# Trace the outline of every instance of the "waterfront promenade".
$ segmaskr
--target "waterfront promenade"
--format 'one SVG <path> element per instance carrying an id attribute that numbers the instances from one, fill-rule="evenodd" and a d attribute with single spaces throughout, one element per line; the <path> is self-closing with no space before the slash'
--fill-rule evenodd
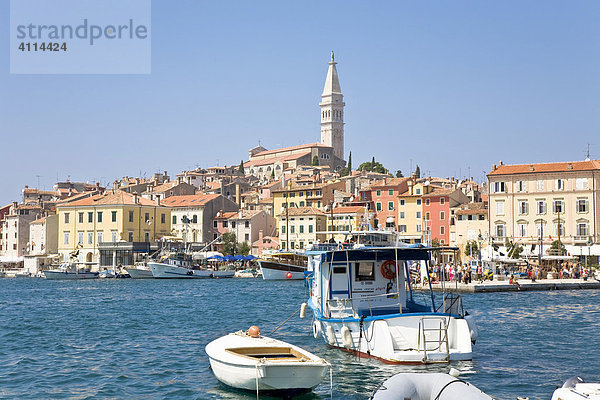
<path id="1" fill-rule="evenodd" d="M 522 291 L 538 291 L 563 290 L 600 289 L 600 281 L 593 279 L 584 280 L 582 279 L 543 279 L 532 282 L 531 279 L 518 279 L 516 284 L 510 284 L 507 280 L 499 281 L 499 280 L 479 282 L 480 281 L 473 281 L 469 284 L 454 282 L 446 282 L 444 286 L 446 291 L 450 291 L 470 293 L 495 292 Z M 433 291 L 442 291 L 442 286 L 438 283 L 432 285 Z M 415 285 L 415 289 L 420 290 L 428 290 L 428 285 Z"/>

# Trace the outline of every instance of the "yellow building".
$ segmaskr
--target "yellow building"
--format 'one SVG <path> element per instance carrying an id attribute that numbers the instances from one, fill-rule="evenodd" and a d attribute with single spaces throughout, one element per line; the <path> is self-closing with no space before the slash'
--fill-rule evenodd
<path id="1" fill-rule="evenodd" d="M 58 226 L 58 251 L 62 260 L 68 260 L 70 254 L 75 250 L 79 250 L 79 261 L 92 262 L 99 262 L 98 244 L 104 242 L 152 242 L 170 233 L 170 209 L 158 205 L 153 201 L 121 191 L 116 190 L 56 205 L 57 213 L 59 217 Z"/>
<path id="2" fill-rule="evenodd" d="M 285 209 L 286 205 L 291 208 L 306 207 L 313 207 L 318 209 L 322 209 L 334 201 L 334 190 L 345 190 L 345 181 L 318 183 L 302 185 L 287 185 L 282 189 L 272 190 L 274 213 L 279 214 Z"/>
<path id="3" fill-rule="evenodd" d="M 327 222 L 326 231 L 340 231 L 345 232 L 352 231 L 369 230 L 369 213 L 361 206 L 347 206 L 345 207 L 334 207 L 332 216 L 331 212 L 327 212 Z M 346 234 L 340 233 L 342 234 L 335 234 L 334 238 L 338 243 L 347 240 Z M 327 236 L 328 240 L 330 237 L 328 234 Z"/>
<path id="4" fill-rule="evenodd" d="M 287 213 L 284 212 L 277 216 L 280 248 L 284 250 L 302 249 L 312 244 L 325 241 L 326 235 L 316 232 L 321 232 L 326 230 L 327 217 L 323 212 L 313 207 L 302 207 L 298 208 L 290 208 Z"/>
<path id="5" fill-rule="evenodd" d="M 423 233 L 422 232 L 424 218 L 422 204 L 422 196 L 431 192 L 431 186 L 417 183 L 412 179 L 408 181 L 408 190 L 398 196 L 398 229 L 401 240 L 410 243 L 418 243 L 422 242 Z"/>

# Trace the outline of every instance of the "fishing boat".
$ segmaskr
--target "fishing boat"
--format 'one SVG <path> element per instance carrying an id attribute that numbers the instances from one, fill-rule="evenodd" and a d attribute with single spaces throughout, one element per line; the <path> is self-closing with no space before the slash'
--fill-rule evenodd
<path id="1" fill-rule="evenodd" d="M 226 270 L 206 269 L 194 264 L 192 258 L 188 255 L 184 253 L 175 253 L 163 258 L 161 262 L 147 262 L 154 278 L 163 279 L 175 278 L 184 279 L 197 279 L 220 278 L 231 278 L 235 275 L 235 270 Z"/>
<path id="2" fill-rule="evenodd" d="M 318 244 L 307 250 L 312 275 L 307 280 L 311 289 L 308 304 L 314 315 L 313 332 L 315 338 L 321 337 L 328 345 L 367 357 L 373 357 L 387 363 L 413 364 L 470 360 L 472 356 L 472 342 L 476 337 L 476 328 L 473 320 L 467 317 L 460 296 L 452 293 L 444 294 L 441 301 L 436 301 L 431 285 L 424 301 L 418 302 L 413 292 L 410 277 L 410 268 L 420 265 L 422 270 L 427 271 L 432 250 L 441 250 L 420 245 L 406 245 L 399 242 L 390 247 Z"/>
<path id="3" fill-rule="evenodd" d="M 150 279 L 154 278 L 151 270 L 146 262 L 138 262 L 131 266 L 127 266 L 123 268 L 125 269 L 132 279 Z"/>
<path id="4" fill-rule="evenodd" d="M 305 254 L 301 254 L 290 252 L 283 252 L 279 253 L 274 253 L 257 260 L 264 280 L 301 280 L 305 278 L 305 273 L 307 270 L 308 258 Z"/>
<path id="5" fill-rule="evenodd" d="M 89 263 L 66 262 L 59 265 L 57 268 L 43 271 L 45 279 L 52 280 L 64 280 L 87 279 L 97 279 L 99 276 L 99 272 L 92 272 L 89 267 Z M 83 264 L 85 266 L 82 268 L 79 266 Z"/>
<path id="6" fill-rule="evenodd" d="M 373 400 L 449 400 L 459 399 L 480 400 L 492 400 L 494 399 L 471 384 L 460 379 L 453 375 L 442 373 L 398 373 L 382 383 L 370 398 Z"/>
<path id="7" fill-rule="evenodd" d="M 209 343 L 205 349 L 210 361 L 211 368 L 217 379 L 227 385 L 235 388 L 256 391 L 283 392 L 290 394 L 308 391 L 317 386 L 323 379 L 331 366 L 327 361 L 297 346 L 279 340 L 261 336 L 259 328 L 253 326 L 247 332 L 239 331 L 219 338 Z"/>
<path id="8" fill-rule="evenodd" d="M 561 388 L 556 389 L 553 394 L 552 400 L 579 400 L 583 399 L 594 400 L 600 400 L 600 383 L 586 383 L 581 377 L 574 377 L 569 379 L 563 384 Z"/>

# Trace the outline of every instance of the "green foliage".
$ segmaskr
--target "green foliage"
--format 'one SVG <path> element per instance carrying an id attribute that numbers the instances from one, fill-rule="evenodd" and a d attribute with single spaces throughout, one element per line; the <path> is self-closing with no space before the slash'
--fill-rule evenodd
<path id="1" fill-rule="evenodd" d="M 365 162 L 359 165 L 358 170 L 361 171 L 377 172 L 378 173 L 387 174 L 390 172 L 380 163 L 375 161 L 375 158 L 373 157 L 371 162 Z"/>
<path id="2" fill-rule="evenodd" d="M 441 253 L 442 252 L 438 249 L 431 252 L 436 262 L 439 261 Z M 438 239 L 437 238 L 433 238 L 431 242 L 431 247 L 440 247 L 441 245 Z"/>
<path id="3" fill-rule="evenodd" d="M 509 258 L 518 259 L 523 251 L 523 247 L 517 243 L 513 243 L 513 242 L 506 239 L 506 246 L 508 251 L 507 255 Z"/>
<path id="4" fill-rule="evenodd" d="M 550 254 L 555 255 L 565 255 L 566 253 L 566 249 L 563 243 L 558 241 L 559 240 L 556 240 L 551 243 L 550 252 Z"/>
<path id="5" fill-rule="evenodd" d="M 240 174 L 244 175 L 244 164 L 243 159 L 240 163 L 238 170 L 238 171 Z"/>
<path id="6" fill-rule="evenodd" d="M 224 254 L 227 255 L 235 255 L 238 247 L 237 240 L 236 236 L 234 232 L 228 232 L 223 234 L 222 238 L 222 242 L 223 246 L 222 249 Z"/>
<path id="7" fill-rule="evenodd" d="M 319 166 L 319 159 L 317 155 L 315 155 L 312 160 L 312 166 Z"/>
<path id="8" fill-rule="evenodd" d="M 240 254 L 246 256 L 250 253 L 251 249 L 251 248 L 250 244 L 246 241 L 245 241 L 239 245 L 238 254 Z"/>
<path id="9" fill-rule="evenodd" d="M 275 170 L 273 169 L 271 174 L 271 178 L 275 178 Z"/>
<path id="10" fill-rule="evenodd" d="M 400 171 L 402 170 L 397 170 L 395 174 L 395 177 L 398 178 L 402 178 L 403 176 L 402 172 Z"/>
<path id="11" fill-rule="evenodd" d="M 352 154 L 350 150 L 347 165 L 348 174 L 350 174 L 352 170 Z"/>
<path id="12" fill-rule="evenodd" d="M 420 168 L 417 164 L 414 174 L 416 178 L 420 178 L 421 176 Z"/>
<path id="13" fill-rule="evenodd" d="M 477 242 L 475 240 L 471 241 L 467 241 L 465 245 L 465 247 L 464 254 L 473 257 L 478 257 L 478 252 L 479 250 Z"/>

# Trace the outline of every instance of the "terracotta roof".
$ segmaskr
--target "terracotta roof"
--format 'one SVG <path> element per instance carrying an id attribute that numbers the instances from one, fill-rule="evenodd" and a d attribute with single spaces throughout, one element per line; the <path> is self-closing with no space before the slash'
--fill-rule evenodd
<path id="1" fill-rule="evenodd" d="M 220 187 L 220 182 L 210 181 L 205 183 L 205 186 L 212 190 L 219 189 Z"/>
<path id="2" fill-rule="evenodd" d="M 93 194 L 90 192 L 84 192 L 82 193 L 75 193 L 71 196 L 63 199 L 57 202 L 56 205 L 63 205 L 79 199 L 91 197 Z"/>
<path id="3" fill-rule="evenodd" d="M 560 162 L 552 163 L 523 164 L 509 165 L 500 165 L 494 170 L 489 173 L 488 176 L 515 174 L 544 173 L 551 172 L 591 171 L 600 169 L 600 160 L 590 160 L 588 161 Z"/>
<path id="4" fill-rule="evenodd" d="M 386 178 L 384 184 L 384 180 L 379 180 L 372 183 L 367 189 L 383 188 L 400 185 L 408 181 L 411 178 Z"/>
<path id="5" fill-rule="evenodd" d="M 288 147 L 278 149 L 270 150 L 263 151 L 256 154 L 252 157 L 264 156 L 265 155 L 275 154 L 281 152 L 298 150 L 306 148 L 320 147 L 325 148 L 329 147 L 331 146 L 327 146 L 320 143 L 310 143 L 312 144 L 308 144 Z"/>
<path id="6" fill-rule="evenodd" d="M 289 216 L 294 216 L 315 215 L 326 215 L 325 213 L 313 207 L 302 207 L 296 208 L 294 207 L 290 207 L 287 214 Z M 279 216 L 284 216 L 286 215 L 285 211 Z"/>
<path id="7" fill-rule="evenodd" d="M 41 211 L 42 207 L 40 205 L 36 204 L 21 204 L 17 205 L 16 209 L 20 209 L 35 210 L 40 209 Z"/>
<path id="8" fill-rule="evenodd" d="M 219 212 L 215 217 L 215 219 L 228 219 L 233 217 L 237 215 L 239 213 L 235 211 L 233 212 Z"/>
<path id="9" fill-rule="evenodd" d="M 455 192 L 458 189 L 446 189 L 438 188 L 436 187 L 433 191 L 427 194 L 423 194 L 422 197 L 435 197 L 449 195 Z"/>
<path id="10" fill-rule="evenodd" d="M 51 195 L 55 196 L 58 194 L 54 191 L 41 190 L 34 188 L 24 188 L 23 191 L 24 194 L 32 194 Z"/>
<path id="11" fill-rule="evenodd" d="M 161 193 L 171 189 L 175 186 L 179 185 L 181 183 L 177 181 L 171 181 L 152 187 L 148 188 L 149 191 Z"/>
<path id="12" fill-rule="evenodd" d="M 256 215 L 263 212 L 262 210 L 241 210 L 242 214 L 241 218 L 239 216 L 239 211 L 234 213 L 234 215 L 228 218 L 231 219 L 250 219 Z"/>
<path id="13" fill-rule="evenodd" d="M 261 166 L 265 165 L 269 165 L 279 161 L 283 162 L 297 159 L 306 156 L 312 152 L 308 150 L 303 152 L 295 154 L 269 158 L 258 160 L 254 160 L 248 161 L 244 163 L 244 167 Z"/>
<path id="14" fill-rule="evenodd" d="M 326 186 L 339 182 L 321 182 L 319 183 L 314 183 L 302 185 L 291 184 L 293 185 L 289 188 L 285 188 L 273 190 L 271 191 L 274 193 L 278 193 L 290 191 L 298 191 L 313 190 L 325 188 Z"/>
<path id="15" fill-rule="evenodd" d="M 260 243 L 262 241 L 269 240 L 273 243 L 277 245 L 279 244 L 279 240 L 277 237 L 269 236 L 263 236 L 262 240 L 260 239 L 252 243 L 253 246 Z"/>
<path id="16" fill-rule="evenodd" d="M 485 215 L 488 211 L 485 203 L 481 202 L 475 203 L 469 203 L 460 205 L 455 211 L 455 215 L 470 215 L 481 214 Z"/>
<path id="17" fill-rule="evenodd" d="M 333 213 L 335 214 L 356 213 L 364 212 L 364 207 L 358 206 L 346 206 L 344 207 L 336 207 L 333 209 Z"/>
<path id="18" fill-rule="evenodd" d="M 118 190 L 112 191 L 106 191 L 106 192 L 77 200 L 75 200 L 57 205 L 57 207 L 86 206 L 111 205 L 133 205 L 156 206 L 156 202 L 155 202 L 137 195 L 137 204 L 134 195 Z"/>
<path id="19" fill-rule="evenodd" d="M 220 196 L 219 194 L 200 194 L 198 195 L 190 195 L 170 196 L 161 201 L 161 205 L 169 207 L 190 207 L 203 206 L 210 201 Z"/>
<path id="20" fill-rule="evenodd" d="M 44 222 L 46 222 L 44 221 L 48 218 L 46 215 L 45 217 L 39 218 L 29 223 L 31 224 L 29 225 L 34 224 L 40 224 Z"/>

